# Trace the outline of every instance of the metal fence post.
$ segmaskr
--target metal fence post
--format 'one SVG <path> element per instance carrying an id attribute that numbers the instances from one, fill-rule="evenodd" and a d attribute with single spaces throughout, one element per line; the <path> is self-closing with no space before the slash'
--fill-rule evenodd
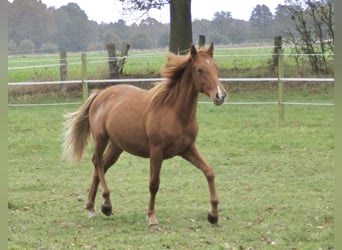
<path id="1" fill-rule="evenodd" d="M 285 117 L 284 90 L 284 82 L 282 78 L 284 77 L 284 49 L 279 49 L 278 52 L 278 97 L 279 115 L 278 120 L 281 121 L 283 121 Z"/>
<path id="2" fill-rule="evenodd" d="M 82 53 L 81 59 L 82 61 L 82 85 L 83 93 L 82 91 L 83 101 L 85 101 L 88 97 L 88 92 L 87 69 L 87 57 L 86 53 Z"/>

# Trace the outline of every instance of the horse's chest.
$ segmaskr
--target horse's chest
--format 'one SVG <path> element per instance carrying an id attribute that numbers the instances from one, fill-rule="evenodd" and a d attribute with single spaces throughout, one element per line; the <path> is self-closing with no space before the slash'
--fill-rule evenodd
<path id="1" fill-rule="evenodd" d="M 191 146 L 192 146 L 195 141 L 197 135 L 198 129 L 197 121 L 194 119 L 185 121 L 177 116 L 175 113 L 169 110 L 163 110 L 163 112 L 152 115 L 147 119 L 146 131 L 148 140 L 151 147 L 157 148 L 162 151 L 164 158 L 170 158 L 177 155 L 180 155 Z"/>
<path id="2" fill-rule="evenodd" d="M 178 128 L 175 126 L 173 130 L 170 130 L 168 134 L 165 134 L 164 138 L 161 139 L 163 146 L 164 156 L 167 158 L 182 154 L 182 153 L 192 145 L 194 144 L 197 134 L 197 126 L 194 126 Z"/>

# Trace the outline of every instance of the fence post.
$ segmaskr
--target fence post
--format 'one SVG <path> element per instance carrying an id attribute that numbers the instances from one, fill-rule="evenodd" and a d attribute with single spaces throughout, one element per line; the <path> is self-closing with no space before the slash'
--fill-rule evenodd
<path id="1" fill-rule="evenodd" d="M 280 36 L 275 36 L 274 39 L 274 46 L 273 61 L 273 65 L 274 67 L 278 65 L 279 57 L 278 59 L 279 50 L 282 49 L 282 37 Z"/>
<path id="2" fill-rule="evenodd" d="M 279 49 L 278 52 L 278 95 L 279 117 L 278 119 L 279 121 L 283 121 L 285 117 L 285 113 L 284 94 L 284 82 L 282 79 L 284 76 L 284 49 Z"/>
<path id="3" fill-rule="evenodd" d="M 130 46 L 129 44 L 125 43 L 123 43 L 122 46 L 121 55 L 119 56 L 123 57 L 119 60 L 118 65 L 118 73 L 122 74 L 123 73 L 123 69 L 125 62 L 125 57 L 127 57 Z"/>
<path id="4" fill-rule="evenodd" d="M 199 35 L 199 46 L 200 48 L 205 46 L 205 35 Z"/>
<path id="5" fill-rule="evenodd" d="M 67 52 L 65 51 L 61 52 L 60 53 L 60 80 L 62 81 L 66 81 L 67 79 Z M 62 92 L 66 92 L 67 90 L 67 85 L 63 83 L 60 86 L 60 88 Z"/>
<path id="6" fill-rule="evenodd" d="M 87 57 L 86 53 L 82 53 L 81 59 L 82 61 L 82 93 L 83 101 L 85 101 L 88 97 L 88 84 L 87 77 L 88 79 L 87 72 Z"/>
<path id="7" fill-rule="evenodd" d="M 111 43 L 106 45 L 108 53 L 109 75 L 110 79 L 114 79 L 117 78 L 118 74 L 118 70 L 116 54 L 115 44 Z"/>

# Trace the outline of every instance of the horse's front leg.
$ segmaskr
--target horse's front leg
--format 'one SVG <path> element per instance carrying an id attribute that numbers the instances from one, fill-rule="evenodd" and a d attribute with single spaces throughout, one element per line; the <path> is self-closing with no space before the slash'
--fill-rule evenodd
<path id="1" fill-rule="evenodd" d="M 216 224 L 218 221 L 218 204 L 219 202 L 216 193 L 214 178 L 214 173 L 211 166 L 207 164 L 200 154 L 198 149 L 196 145 L 194 145 L 182 155 L 182 157 L 190 162 L 202 171 L 206 177 L 206 178 L 208 182 L 210 193 L 210 199 L 212 207 L 211 211 L 208 214 L 208 221 L 213 224 Z"/>
<path id="2" fill-rule="evenodd" d="M 158 221 L 155 214 L 155 201 L 156 195 L 158 191 L 160 182 L 160 174 L 161 166 L 163 158 L 162 159 L 162 154 L 159 150 L 153 149 L 151 149 L 150 158 L 150 181 L 149 185 L 150 197 L 147 213 L 150 226 L 158 224 Z"/>

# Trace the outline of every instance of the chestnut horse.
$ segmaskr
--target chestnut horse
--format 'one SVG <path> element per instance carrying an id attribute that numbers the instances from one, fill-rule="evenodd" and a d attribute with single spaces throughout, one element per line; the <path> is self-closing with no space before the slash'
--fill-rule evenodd
<path id="1" fill-rule="evenodd" d="M 218 79 L 218 68 L 213 59 L 213 43 L 209 48 L 197 50 L 193 44 L 188 55 L 178 56 L 170 53 L 161 76 L 166 78 L 165 82 L 160 83 L 149 90 L 145 90 L 128 85 L 116 85 L 100 91 L 93 92 L 77 112 L 66 115 L 67 119 L 65 126 L 63 149 L 63 153 L 66 159 L 77 161 L 81 160 L 91 132 L 95 146 L 92 162 L 95 168 L 86 206 L 89 217 L 96 217 L 94 205 L 98 184 L 102 185 L 103 197 L 102 212 L 108 216 L 112 214 L 112 207 L 109 190 L 105 178 L 105 173 L 117 160 L 123 151 L 138 156 L 150 158 L 150 180 L 149 184 L 150 198 L 147 212 L 149 225 L 158 224 L 155 212 L 155 199 L 159 186 L 162 161 L 177 155 L 182 157 L 203 171 L 208 183 L 210 191 L 211 210 L 208 214 L 209 223 L 218 223 L 218 200 L 215 189 L 214 174 L 211 166 L 207 164 L 200 154 L 195 142 L 198 131 L 198 125 L 196 119 L 196 112 L 199 93 L 205 93 L 216 106 L 224 102 L 226 95 L 226 91 Z"/>

